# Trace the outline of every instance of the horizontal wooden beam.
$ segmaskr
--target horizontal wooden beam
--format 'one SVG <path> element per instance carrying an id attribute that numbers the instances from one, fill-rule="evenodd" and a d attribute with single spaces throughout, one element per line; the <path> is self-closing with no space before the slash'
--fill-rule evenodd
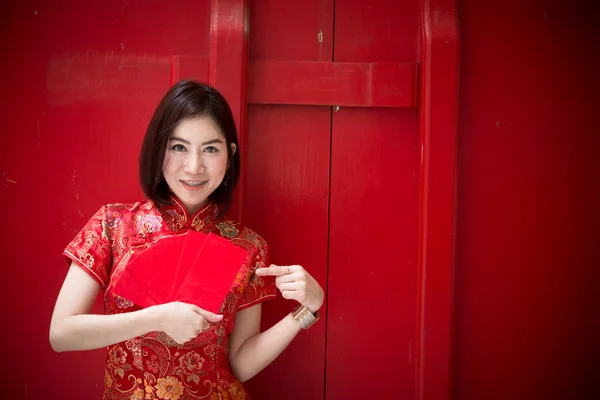
<path id="1" fill-rule="evenodd" d="M 389 62 L 373 63 L 349 63 L 327 62 L 250 60 L 248 74 L 248 102 L 256 104 L 286 104 L 366 107 L 394 107 L 415 108 L 415 65 L 410 63 L 393 63 Z"/>

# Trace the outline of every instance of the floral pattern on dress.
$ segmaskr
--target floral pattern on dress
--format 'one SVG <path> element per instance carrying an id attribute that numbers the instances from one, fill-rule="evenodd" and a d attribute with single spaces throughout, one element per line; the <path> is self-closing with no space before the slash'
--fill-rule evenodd
<path id="1" fill-rule="evenodd" d="M 268 250 L 266 242 L 257 234 L 236 222 L 218 217 L 218 207 L 209 203 L 191 217 L 177 198 L 172 197 L 172 204 L 158 207 L 151 200 L 132 204 L 112 204 L 101 207 L 65 249 L 64 254 L 69 261 L 75 261 L 93 276 L 103 288 L 105 313 L 110 314 L 137 311 L 139 307 L 128 300 L 116 295 L 112 291 L 113 284 L 118 280 L 132 252 L 150 246 L 163 236 L 183 233 L 190 229 L 219 235 L 248 250 L 251 263 L 242 264 L 221 309 L 224 317 L 220 323 L 214 324 L 190 342 L 179 345 L 163 332 L 153 332 L 107 347 L 106 359 L 104 400 L 159 399 L 180 400 L 218 399 L 247 400 L 249 396 L 243 386 L 232 374 L 227 358 L 228 335 L 233 331 L 236 311 L 267 300 L 274 299 L 276 291 L 274 279 L 259 277 L 254 274 L 255 270 L 268 264 Z"/>

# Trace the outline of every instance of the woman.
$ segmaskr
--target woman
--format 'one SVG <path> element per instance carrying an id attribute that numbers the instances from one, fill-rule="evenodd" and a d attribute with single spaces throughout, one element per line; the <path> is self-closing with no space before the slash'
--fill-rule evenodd
<path id="1" fill-rule="evenodd" d="M 102 207 L 66 248 L 64 254 L 71 265 L 57 299 L 50 327 L 50 342 L 55 351 L 73 351 L 107 347 L 104 399 L 249 399 L 241 383 L 251 378 L 274 360 L 303 328 L 308 329 L 318 318 L 317 310 L 323 305 L 323 288 L 300 266 L 268 266 L 267 242 L 251 230 L 224 217 L 231 202 L 240 169 L 236 129 L 230 108 L 224 98 L 213 88 L 191 81 L 183 81 L 171 88 L 160 103 L 149 125 L 140 154 L 140 182 L 148 200 L 132 204 L 110 204 Z M 219 235 L 250 251 L 252 263 L 241 267 L 218 315 L 187 303 L 173 302 L 142 309 L 111 291 L 127 262 L 121 262 L 130 249 L 151 243 L 164 236 L 184 232 L 190 229 Z M 283 297 L 298 302 L 298 308 L 269 329 L 260 333 L 261 302 L 275 298 L 277 287 Z M 105 315 L 89 314 L 100 288 L 104 292 Z"/>

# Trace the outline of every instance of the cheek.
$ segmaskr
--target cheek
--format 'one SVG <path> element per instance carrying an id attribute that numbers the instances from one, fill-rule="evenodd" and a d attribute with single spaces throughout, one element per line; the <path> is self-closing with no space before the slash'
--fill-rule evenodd
<path id="1" fill-rule="evenodd" d="M 163 176 L 165 176 L 165 178 L 170 178 L 169 174 L 170 175 L 177 171 L 178 167 L 177 163 L 178 165 L 177 157 L 172 157 L 167 153 L 165 156 L 162 169 Z"/>
<path id="2" fill-rule="evenodd" d="M 215 156 L 215 158 L 208 161 L 205 165 L 208 170 L 210 170 L 211 174 L 216 175 L 222 175 L 226 172 L 227 166 L 227 157 L 222 157 L 216 158 Z"/>

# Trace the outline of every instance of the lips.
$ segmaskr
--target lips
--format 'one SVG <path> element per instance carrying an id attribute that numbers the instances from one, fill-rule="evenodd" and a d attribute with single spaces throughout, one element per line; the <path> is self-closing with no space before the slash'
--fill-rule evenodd
<path id="1" fill-rule="evenodd" d="M 184 181 L 180 179 L 180 182 L 184 188 L 191 191 L 195 191 L 200 190 L 205 186 L 208 181 L 188 180 Z"/>

